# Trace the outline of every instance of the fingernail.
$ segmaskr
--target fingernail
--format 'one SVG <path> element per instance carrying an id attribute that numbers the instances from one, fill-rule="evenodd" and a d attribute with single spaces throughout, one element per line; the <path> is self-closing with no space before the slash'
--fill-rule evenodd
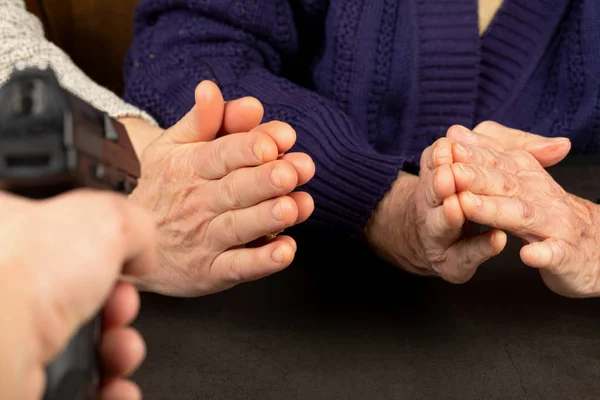
<path id="1" fill-rule="evenodd" d="M 253 153 L 257 160 L 262 161 L 263 161 L 263 152 L 262 148 L 259 144 L 255 144 L 253 147 Z"/>
<path id="2" fill-rule="evenodd" d="M 468 149 L 462 145 L 458 143 L 454 143 L 454 147 L 457 153 L 464 156 L 469 156 L 470 153 Z"/>
<path id="3" fill-rule="evenodd" d="M 297 244 L 295 240 L 292 240 L 291 244 L 293 245 L 294 249 L 294 251 L 297 251 Z"/>
<path id="4" fill-rule="evenodd" d="M 282 207 L 280 202 L 278 202 L 272 207 L 271 211 L 272 217 L 277 221 L 281 221 L 283 218 L 283 212 Z"/>
<path id="5" fill-rule="evenodd" d="M 277 188 L 281 188 L 282 186 L 280 174 L 278 169 L 276 168 L 275 167 L 271 173 L 270 178 L 271 183 Z"/>
<path id="6" fill-rule="evenodd" d="M 531 151 L 547 149 L 549 146 L 560 147 L 569 143 L 570 143 L 570 140 L 566 138 L 551 138 L 553 139 L 543 140 L 543 139 L 535 142 L 527 146 L 527 150 Z"/>
<path id="7" fill-rule="evenodd" d="M 272 252 L 271 257 L 274 262 L 279 263 L 283 262 L 284 258 L 284 256 L 283 251 L 279 248 L 278 248 Z"/>
<path id="8" fill-rule="evenodd" d="M 556 147 L 560 147 L 558 148 L 565 146 L 570 145 L 571 141 L 569 139 L 565 138 L 557 138 L 552 141 Z"/>
<path id="9" fill-rule="evenodd" d="M 467 176 L 469 180 L 472 180 L 474 178 L 474 174 L 470 167 L 468 167 L 464 164 L 458 164 L 459 169 Z"/>
<path id="10" fill-rule="evenodd" d="M 478 206 L 478 207 L 482 205 L 482 203 L 481 199 L 477 196 L 470 192 L 469 191 L 469 196 L 476 206 Z"/>

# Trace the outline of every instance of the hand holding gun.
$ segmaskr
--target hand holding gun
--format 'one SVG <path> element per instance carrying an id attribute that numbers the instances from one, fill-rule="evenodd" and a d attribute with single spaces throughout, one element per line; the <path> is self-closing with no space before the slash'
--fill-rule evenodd
<path id="1" fill-rule="evenodd" d="M 33 199 L 46 199 L 77 188 L 89 188 L 119 192 L 125 194 L 131 193 L 135 187 L 140 174 L 140 165 L 129 138 L 122 125 L 61 87 L 51 69 L 17 68 L 10 79 L 0 90 L 0 149 L 0 189 Z M 45 400 L 94 400 L 98 398 L 102 371 L 97 352 L 101 330 L 101 315 L 97 315 L 73 337 L 64 350 L 47 368 Z"/>

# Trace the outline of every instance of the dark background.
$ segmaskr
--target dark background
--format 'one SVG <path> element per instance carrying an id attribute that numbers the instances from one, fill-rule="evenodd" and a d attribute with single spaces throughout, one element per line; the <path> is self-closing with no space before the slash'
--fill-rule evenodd
<path id="1" fill-rule="evenodd" d="M 389 399 L 400 400 L 569 399 L 600 400 L 600 299 L 576 300 L 561 298 L 545 288 L 537 272 L 521 264 L 518 257 L 519 242 L 513 240 L 503 254 L 485 265 L 469 284 L 456 286 L 437 280 L 411 277 L 374 259 L 365 248 L 326 232 L 314 232 L 297 230 L 300 252 L 293 266 L 278 275 L 219 294 L 197 299 L 173 299 L 144 294 L 142 313 L 136 325 L 145 335 L 148 345 L 148 359 L 135 378 L 149 400 L 294 399 Z M 552 170 L 553 175 L 569 191 L 594 200 L 600 196 L 600 162 L 595 159 L 575 159 Z"/>

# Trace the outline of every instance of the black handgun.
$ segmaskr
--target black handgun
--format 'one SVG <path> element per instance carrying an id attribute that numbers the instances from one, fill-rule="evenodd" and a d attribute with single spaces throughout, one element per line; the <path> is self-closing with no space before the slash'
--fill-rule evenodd
<path id="1" fill-rule="evenodd" d="M 63 88 L 50 68 L 25 68 L 17 66 L 10 78 L 0 89 L 0 189 L 33 199 L 43 199 L 52 197 L 76 188 L 89 188 L 114 191 L 126 194 L 132 193 L 140 174 L 140 165 L 124 126 Z M 97 352 L 101 330 L 101 315 L 99 314 L 80 330 L 71 340 L 66 348 L 46 369 L 47 384 L 43 400 L 97 400 L 102 370 Z"/>

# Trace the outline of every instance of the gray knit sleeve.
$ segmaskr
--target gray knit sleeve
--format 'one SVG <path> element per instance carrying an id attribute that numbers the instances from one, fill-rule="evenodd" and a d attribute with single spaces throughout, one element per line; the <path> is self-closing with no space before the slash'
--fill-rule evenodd
<path id="1" fill-rule="evenodd" d="M 100 110 L 107 112 L 113 118 L 135 117 L 143 119 L 156 126 L 155 120 L 146 113 L 127 103 L 110 91 L 98 85 L 82 72 L 63 51 L 45 38 L 42 24 L 37 18 L 26 10 L 24 0 L 0 0 L 0 86 L 8 79 L 16 63 L 21 63 L 27 66 L 49 66 L 55 71 L 62 86 Z"/>

